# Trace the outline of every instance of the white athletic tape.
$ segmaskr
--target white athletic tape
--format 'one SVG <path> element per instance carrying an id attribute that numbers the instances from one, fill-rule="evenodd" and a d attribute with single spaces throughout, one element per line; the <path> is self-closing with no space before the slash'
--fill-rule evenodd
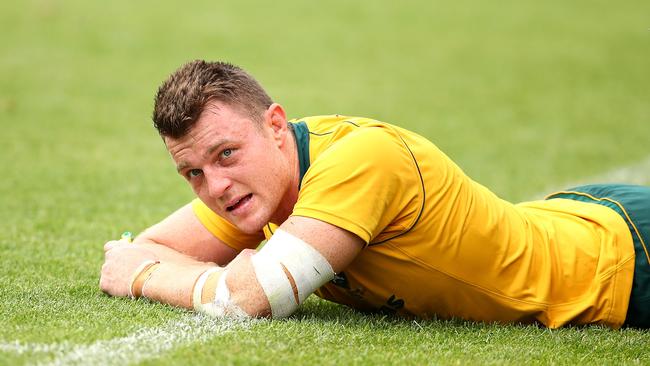
<path id="1" fill-rule="evenodd" d="M 260 254 L 261 252 L 250 257 L 255 271 L 257 279 L 265 293 L 270 305 L 273 318 L 280 318 L 289 316 L 297 309 L 298 305 L 295 300 L 292 286 L 283 269 L 279 262 Z"/>
<path id="2" fill-rule="evenodd" d="M 224 269 L 220 267 L 215 267 L 207 270 L 202 273 L 197 280 L 194 286 L 192 297 L 193 303 L 192 301 L 193 306 L 196 311 L 203 312 L 202 296 L 203 288 L 209 276 L 213 273 Z"/>
<path id="3" fill-rule="evenodd" d="M 310 245 L 298 238 L 282 230 L 278 229 L 269 241 L 262 249 L 259 254 L 264 253 L 284 265 L 293 277 L 298 291 L 299 302 L 301 303 L 311 294 L 324 284 L 334 278 L 334 273 L 332 268 L 328 261 L 315 249 Z"/>
<path id="4" fill-rule="evenodd" d="M 233 318 L 245 318 L 249 315 L 230 300 L 230 292 L 227 286 L 226 281 L 228 271 L 220 267 L 216 267 L 207 270 L 199 277 L 194 287 L 192 296 L 193 300 L 193 306 L 196 311 L 218 318 L 228 317 Z M 202 303 L 202 294 L 207 280 L 211 275 L 218 271 L 223 271 L 218 280 L 215 290 L 215 298 L 207 303 Z"/>
<path id="5" fill-rule="evenodd" d="M 203 304 L 203 312 L 211 316 L 219 318 L 227 317 L 230 318 L 247 318 L 250 316 L 245 312 L 232 301 L 230 299 L 230 292 L 227 286 L 226 281 L 228 270 L 226 270 L 220 277 L 218 281 L 214 300 L 209 303 Z"/>
<path id="6" fill-rule="evenodd" d="M 273 318 L 288 316 L 312 293 L 322 285 L 334 278 L 334 272 L 328 261 L 315 249 L 305 242 L 289 233 L 278 229 L 262 249 L 256 254 L 252 258 L 257 278 L 265 293 L 271 306 Z M 292 287 L 284 271 L 283 266 L 293 278 L 298 294 L 298 303 L 296 303 Z"/>

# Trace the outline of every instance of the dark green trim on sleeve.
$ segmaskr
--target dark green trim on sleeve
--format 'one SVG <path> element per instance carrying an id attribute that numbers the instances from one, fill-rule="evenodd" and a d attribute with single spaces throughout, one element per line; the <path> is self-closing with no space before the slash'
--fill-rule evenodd
<path id="1" fill-rule="evenodd" d="M 299 188 L 300 188 L 303 178 L 307 171 L 310 165 L 309 146 L 309 130 L 305 122 L 301 121 L 300 122 L 292 123 L 290 122 L 292 132 L 293 132 L 297 146 L 298 157 L 299 161 L 300 175 L 300 179 Z"/>

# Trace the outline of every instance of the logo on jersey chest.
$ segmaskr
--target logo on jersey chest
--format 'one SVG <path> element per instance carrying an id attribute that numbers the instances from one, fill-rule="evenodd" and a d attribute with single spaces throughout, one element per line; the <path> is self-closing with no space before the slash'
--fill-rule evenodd
<path id="1" fill-rule="evenodd" d="M 360 287 L 351 288 L 350 283 L 345 272 L 337 273 L 332 281 L 331 279 L 331 283 L 341 288 L 345 289 L 348 294 L 352 297 L 356 299 L 361 301 L 368 302 L 364 295 L 365 293 L 365 289 Z M 379 309 L 381 313 L 389 314 L 393 314 L 404 307 L 405 303 L 404 299 L 397 298 L 393 293 Z"/>

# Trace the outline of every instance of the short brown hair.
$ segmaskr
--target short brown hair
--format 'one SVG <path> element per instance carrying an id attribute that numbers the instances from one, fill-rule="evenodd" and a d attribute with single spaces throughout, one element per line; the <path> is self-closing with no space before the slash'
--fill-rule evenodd
<path id="1" fill-rule="evenodd" d="M 273 102 L 266 92 L 253 77 L 237 66 L 223 62 L 208 62 L 201 60 L 195 60 L 184 65 L 174 72 L 160 87 L 156 95 L 152 120 L 161 137 L 182 138 L 197 121 L 207 103 L 211 101 L 219 101 L 234 107 L 238 107 L 252 118 L 257 121 Z"/>

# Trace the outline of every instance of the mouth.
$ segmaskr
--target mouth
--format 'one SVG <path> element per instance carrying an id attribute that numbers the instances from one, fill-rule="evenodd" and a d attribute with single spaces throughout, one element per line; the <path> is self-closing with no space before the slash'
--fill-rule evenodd
<path id="1" fill-rule="evenodd" d="M 249 194 L 244 196 L 234 203 L 226 208 L 226 212 L 231 212 L 243 206 L 248 202 L 249 202 L 252 197 L 252 193 Z"/>

